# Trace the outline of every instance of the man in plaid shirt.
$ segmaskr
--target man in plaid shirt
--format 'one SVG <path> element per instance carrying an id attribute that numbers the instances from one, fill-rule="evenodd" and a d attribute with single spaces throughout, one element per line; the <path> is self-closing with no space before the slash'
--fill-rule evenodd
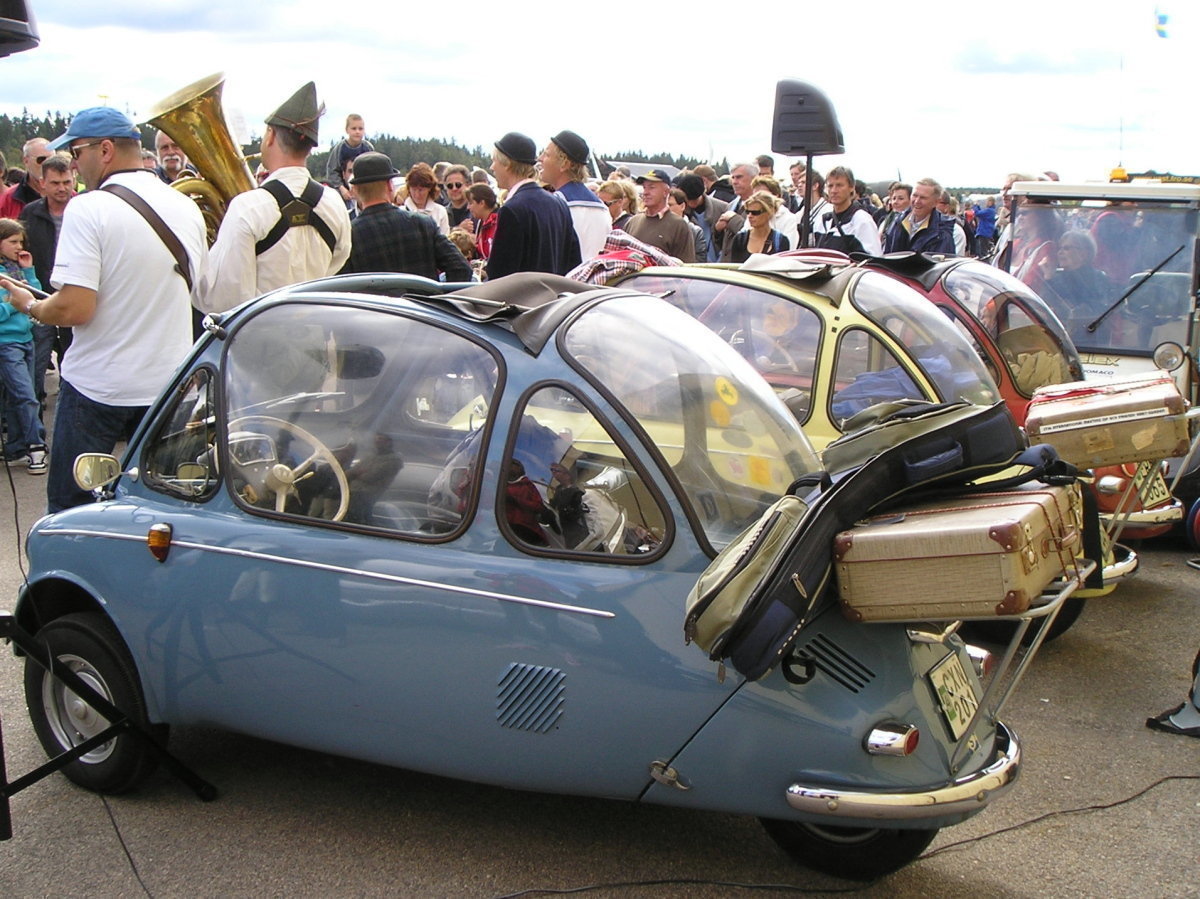
<path id="1" fill-rule="evenodd" d="M 355 158 L 350 185 L 363 210 L 352 224 L 351 254 L 341 273 L 396 272 L 415 274 L 435 280 L 444 272 L 446 282 L 467 282 L 473 280 L 470 265 L 453 243 L 438 231 L 436 224 L 427 216 L 412 213 L 391 203 L 391 178 L 402 176 L 384 153 L 368 152 Z"/>

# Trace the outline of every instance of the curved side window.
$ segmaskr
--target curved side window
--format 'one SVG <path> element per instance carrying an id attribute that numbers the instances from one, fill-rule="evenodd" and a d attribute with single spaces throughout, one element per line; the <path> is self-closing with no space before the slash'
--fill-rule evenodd
<path id="1" fill-rule="evenodd" d="M 212 495 L 219 480 L 216 462 L 216 419 L 211 371 L 202 367 L 191 374 L 178 388 L 174 401 L 164 413 L 157 434 L 148 444 L 143 464 L 145 483 L 156 491 L 185 499 L 202 500 Z"/>
<path id="2" fill-rule="evenodd" d="M 892 352 L 875 336 L 860 328 L 851 328 L 840 334 L 834 373 L 834 391 L 831 397 L 831 417 L 840 430 L 842 422 L 871 405 L 878 403 L 903 399 L 937 400 L 926 395 Z"/>
<path id="3" fill-rule="evenodd" d="M 232 493 L 247 508 L 324 523 L 335 522 L 426 538 L 446 537 L 463 527 L 478 491 L 480 448 L 499 381 L 499 363 L 488 350 L 454 331 L 380 310 L 298 303 L 269 307 L 232 334 L 226 360 L 227 479 Z"/>
<path id="4" fill-rule="evenodd" d="M 518 432 L 506 465 L 506 473 L 499 504 L 509 537 L 519 545 L 554 551 L 623 556 L 653 554 L 666 538 L 666 517 L 657 500 L 611 434 L 575 395 L 559 385 L 539 389 L 530 398 L 519 419 Z"/>

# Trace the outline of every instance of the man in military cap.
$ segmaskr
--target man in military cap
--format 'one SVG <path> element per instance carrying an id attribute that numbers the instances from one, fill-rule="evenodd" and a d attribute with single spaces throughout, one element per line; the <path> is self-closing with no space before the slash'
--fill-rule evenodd
<path id="1" fill-rule="evenodd" d="M 556 193 L 567 203 L 578 239 L 582 258 L 590 259 L 602 250 L 605 240 L 612 227 L 612 219 L 603 203 L 583 183 L 587 176 L 587 164 L 590 153 L 587 143 L 574 131 L 564 130 L 552 137 L 539 157 L 542 180 L 555 189 Z"/>
<path id="2" fill-rule="evenodd" d="M 455 245 L 441 233 L 431 217 L 402 208 L 391 203 L 391 179 L 404 177 L 384 153 L 366 152 L 354 159 L 349 186 L 362 207 L 362 212 L 352 223 L 353 244 L 349 260 L 342 272 L 400 272 L 414 274 L 436 280 L 441 272 L 449 282 L 467 282 L 473 276 L 469 264 Z"/>
<path id="3" fill-rule="evenodd" d="M 499 212 L 496 234 L 488 264 L 488 277 L 494 278 L 515 272 L 538 271 L 564 275 L 581 262 L 579 242 L 566 204 L 559 198 L 542 189 L 535 180 L 537 153 L 535 142 L 525 135 L 511 131 L 495 143 L 491 168 L 500 188 L 508 192 Z"/>
<path id="4" fill-rule="evenodd" d="M 351 225 L 345 204 L 337 192 L 311 179 L 305 161 L 318 142 L 318 121 L 326 108 L 318 103 L 314 83 L 308 82 L 267 118 L 261 149 L 262 164 L 271 174 L 259 188 L 240 194 L 231 201 L 211 251 L 212 273 L 210 290 L 198 305 L 205 312 L 225 311 L 249 299 L 277 288 L 333 274 L 340 270 L 350 255 Z"/>

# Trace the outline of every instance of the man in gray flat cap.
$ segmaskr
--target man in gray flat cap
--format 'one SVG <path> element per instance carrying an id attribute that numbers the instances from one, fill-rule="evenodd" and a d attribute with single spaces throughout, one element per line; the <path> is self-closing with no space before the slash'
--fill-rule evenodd
<path id="1" fill-rule="evenodd" d="M 311 179 L 305 161 L 318 142 L 318 121 L 326 108 L 317 102 L 315 84 L 308 82 L 265 120 L 267 128 L 261 146 L 262 164 L 271 174 L 259 188 L 240 194 L 230 202 L 211 252 L 212 275 L 210 288 L 198 306 L 205 312 L 225 311 L 249 299 L 277 288 L 337 273 L 350 255 L 351 227 L 345 204 L 337 192 Z"/>

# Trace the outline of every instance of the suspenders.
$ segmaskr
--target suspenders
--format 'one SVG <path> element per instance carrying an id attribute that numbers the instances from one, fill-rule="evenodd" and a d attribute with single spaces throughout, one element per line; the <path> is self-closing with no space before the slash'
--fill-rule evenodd
<path id="1" fill-rule="evenodd" d="M 255 248 L 256 256 L 260 255 L 278 243 L 290 228 L 311 225 L 333 253 L 336 243 L 336 239 L 331 229 L 314 210 L 323 195 L 323 188 L 315 181 L 310 178 L 299 198 L 295 197 L 283 183 L 277 180 L 270 180 L 259 186 L 275 197 L 281 212 L 280 219 L 265 237 L 256 243 Z"/>

